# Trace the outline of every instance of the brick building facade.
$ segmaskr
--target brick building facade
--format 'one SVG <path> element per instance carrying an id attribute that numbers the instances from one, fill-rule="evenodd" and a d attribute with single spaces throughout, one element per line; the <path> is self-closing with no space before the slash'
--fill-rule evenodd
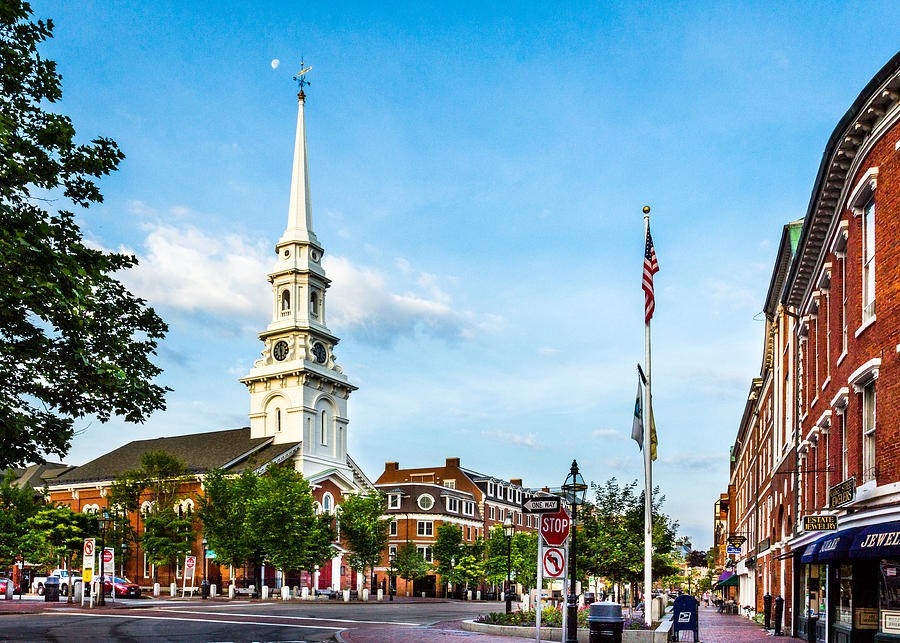
<path id="1" fill-rule="evenodd" d="M 866 86 L 836 127 L 827 144 L 783 283 L 777 284 L 786 253 L 780 251 L 771 283 L 779 290 L 776 307 L 770 291 L 766 306 L 767 330 L 762 378 L 754 381 L 732 454 L 728 525 L 730 532 L 747 532 L 749 547 L 734 558 L 741 579 L 741 602 L 761 610 L 763 594 L 784 598 L 786 631 L 813 641 L 900 641 L 900 367 L 900 190 L 900 54 L 896 55 Z"/>

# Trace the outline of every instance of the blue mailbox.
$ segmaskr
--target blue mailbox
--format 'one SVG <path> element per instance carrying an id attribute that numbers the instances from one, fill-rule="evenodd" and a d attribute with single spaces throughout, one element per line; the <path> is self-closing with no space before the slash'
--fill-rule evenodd
<path id="1" fill-rule="evenodd" d="M 693 633 L 693 641 L 698 641 L 699 637 L 698 630 L 699 626 L 698 619 L 698 602 L 694 597 L 682 594 L 675 599 L 673 609 L 673 626 L 671 631 L 673 640 L 678 641 L 682 640 L 679 633 L 683 631 L 689 631 Z"/>

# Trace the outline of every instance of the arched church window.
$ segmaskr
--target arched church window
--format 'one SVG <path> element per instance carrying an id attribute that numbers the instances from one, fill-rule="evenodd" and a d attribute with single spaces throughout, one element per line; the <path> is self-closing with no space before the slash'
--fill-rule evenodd
<path id="1" fill-rule="evenodd" d="M 319 315 L 319 303 L 317 293 L 313 292 L 310 298 L 310 311 L 311 315 L 317 318 Z"/>
<path id="2" fill-rule="evenodd" d="M 327 415 L 325 410 L 320 411 L 320 440 L 322 445 L 327 445 Z"/>
<path id="3" fill-rule="evenodd" d="M 333 499 L 330 493 L 326 492 L 323 496 L 322 504 L 324 513 L 331 513 L 333 504 Z"/>
<path id="4" fill-rule="evenodd" d="M 290 291 L 286 289 L 282 292 L 281 301 L 281 308 L 282 312 L 290 310 Z"/>
<path id="5" fill-rule="evenodd" d="M 280 432 L 282 430 L 281 415 L 281 409 L 276 407 L 275 414 L 275 420 L 276 418 L 275 427 L 277 432 Z"/>

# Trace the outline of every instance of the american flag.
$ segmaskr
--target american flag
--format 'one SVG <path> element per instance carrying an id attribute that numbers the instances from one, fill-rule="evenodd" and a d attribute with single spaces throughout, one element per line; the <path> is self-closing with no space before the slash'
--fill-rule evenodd
<path id="1" fill-rule="evenodd" d="M 642 287 L 645 293 L 645 323 L 649 323 L 655 309 L 655 304 L 653 280 L 653 276 L 659 269 L 656 255 L 652 240 L 651 234 L 648 224 L 646 236 L 645 255 L 643 267 L 643 276 Z"/>

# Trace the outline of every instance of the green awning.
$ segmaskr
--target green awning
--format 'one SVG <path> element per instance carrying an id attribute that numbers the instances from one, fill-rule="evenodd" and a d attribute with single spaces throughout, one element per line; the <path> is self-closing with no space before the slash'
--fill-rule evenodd
<path id="1" fill-rule="evenodd" d="M 716 584 L 714 589 L 718 589 L 731 586 L 735 587 L 739 587 L 739 576 L 736 574 Z"/>

